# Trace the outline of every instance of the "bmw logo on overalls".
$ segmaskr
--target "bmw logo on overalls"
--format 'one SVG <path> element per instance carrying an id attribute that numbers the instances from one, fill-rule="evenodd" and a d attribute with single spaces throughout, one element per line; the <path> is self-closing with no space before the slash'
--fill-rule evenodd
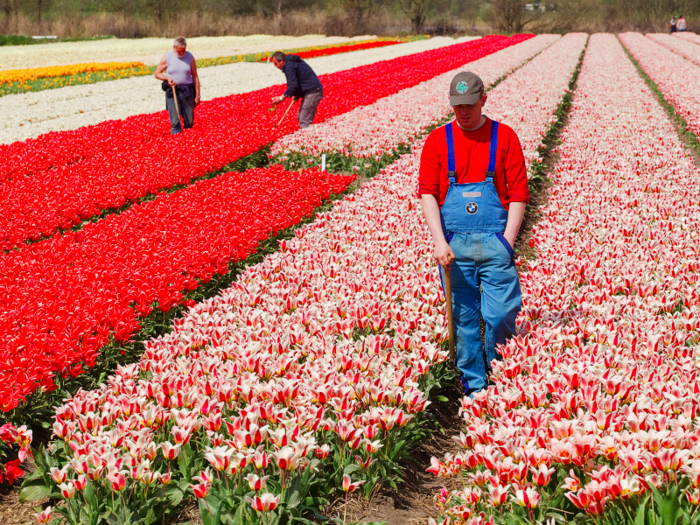
<path id="1" fill-rule="evenodd" d="M 472 215 L 478 212 L 478 204 L 475 202 L 471 202 L 466 205 L 466 212 L 471 215 Z"/>

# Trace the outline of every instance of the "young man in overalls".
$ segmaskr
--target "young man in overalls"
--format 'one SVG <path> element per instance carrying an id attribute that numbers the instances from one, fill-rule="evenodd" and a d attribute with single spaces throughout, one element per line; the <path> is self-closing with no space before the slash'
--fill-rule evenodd
<path id="1" fill-rule="evenodd" d="M 487 99 L 481 79 L 473 73 L 461 72 L 452 79 L 450 90 L 450 103 L 454 110 L 456 120 L 430 133 L 422 152 L 419 179 L 419 190 L 424 215 L 435 245 L 434 257 L 440 265 L 441 279 L 446 266 L 450 267 L 456 342 L 456 366 L 460 370 L 465 393 L 470 394 L 486 388 L 491 360 L 500 358 L 495 349 L 515 333 L 515 319 L 521 308 L 521 293 L 513 255 L 513 248 L 529 197 L 526 167 L 521 145 L 514 131 L 507 125 L 493 121 L 480 113 Z M 485 325 L 485 340 L 482 345 L 479 322 L 483 318 Z"/>

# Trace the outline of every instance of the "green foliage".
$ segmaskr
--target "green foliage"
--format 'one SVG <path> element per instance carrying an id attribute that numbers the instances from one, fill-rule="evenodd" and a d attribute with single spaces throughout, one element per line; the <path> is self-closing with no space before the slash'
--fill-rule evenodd
<path id="1" fill-rule="evenodd" d="M 0 35 L 0 46 L 28 45 L 36 44 L 40 42 L 30 37 L 19 35 Z"/>

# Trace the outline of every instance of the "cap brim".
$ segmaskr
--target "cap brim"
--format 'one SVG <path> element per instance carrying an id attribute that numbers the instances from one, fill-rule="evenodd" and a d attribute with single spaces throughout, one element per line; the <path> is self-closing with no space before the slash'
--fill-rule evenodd
<path id="1" fill-rule="evenodd" d="M 476 103 L 481 99 L 480 94 L 475 94 L 453 95 L 450 95 L 450 106 L 462 105 L 467 104 L 465 105 L 470 105 Z"/>

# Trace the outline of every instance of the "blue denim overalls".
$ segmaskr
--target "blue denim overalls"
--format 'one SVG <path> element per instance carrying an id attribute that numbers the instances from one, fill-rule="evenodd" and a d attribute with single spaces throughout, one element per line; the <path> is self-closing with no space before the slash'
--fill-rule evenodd
<path id="1" fill-rule="evenodd" d="M 503 235 L 507 223 L 508 213 L 503 207 L 493 182 L 496 166 L 498 130 L 498 122 L 492 121 L 488 170 L 484 182 L 463 184 L 456 184 L 455 154 L 451 123 L 445 126 L 448 154 L 448 169 L 449 187 L 441 212 L 443 232 L 456 257 L 451 266 L 451 282 L 456 341 L 456 366 L 460 370 L 466 394 L 485 389 L 491 360 L 501 358 L 495 350 L 496 344 L 502 344 L 515 333 L 515 319 L 521 308 L 521 295 L 517 272 L 513 259 L 513 250 Z M 486 323 L 484 344 L 480 336 L 480 318 Z"/>

